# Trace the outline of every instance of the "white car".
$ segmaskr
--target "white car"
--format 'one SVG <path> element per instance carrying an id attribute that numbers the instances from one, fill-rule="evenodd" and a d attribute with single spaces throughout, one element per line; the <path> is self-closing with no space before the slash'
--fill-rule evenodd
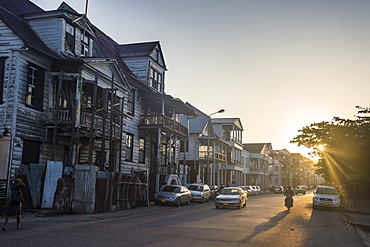
<path id="1" fill-rule="evenodd" d="M 319 186 L 314 193 L 313 200 L 313 209 L 317 209 L 319 207 L 324 207 L 339 208 L 340 206 L 340 195 L 335 187 L 325 186 Z"/>
<path id="2" fill-rule="evenodd" d="M 197 201 L 201 203 L 205 202 L 209 202 L 210 196 L 210 189 L 208 185 L 206 184 L 187 184 L 186 186 L 189 190 L 191 193 L 191 201 Z"/>
<path id="3" fill-rule="evenodd" d="M 224 206 L 228 207 L 231 206 L 235 206 L 239 208 L 246 207 L 247 199 L 247 194 L 242 188 L 238 187 L 225 187 L 221 192 L 221 194 L 216 197 L 215 202 L 215 206 L 217 209 Z"/>

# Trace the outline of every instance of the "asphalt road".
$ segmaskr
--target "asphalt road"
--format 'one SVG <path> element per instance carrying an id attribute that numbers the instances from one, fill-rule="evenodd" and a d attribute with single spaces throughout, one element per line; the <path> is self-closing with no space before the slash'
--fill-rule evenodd
<path id="1" fill-rule="evenodd" d="M 283 204 L 284 196 L 276 194 L 267 194 L 250 197 L 246 208 L 239 209 L 233 208 L 215 209 L 213 202 L 201 204 L 192 203 L 191 205 L 143 214 L 120 218 L 99 219 L 98 214 L 96 220 L 84 221 L 58 221 L 51 218 L 23 222 L 26 229 L 0 232 L 0 246 L 87 246 L 210 246 L 338 246 L 364 246 L 354 227 L 343 224 L 342 214 L 338 211 L 324 210 L 312 210 L 311 202 L 312 194 L 295 196 L 295 203 L 293 208 L 288 212 Z"/>

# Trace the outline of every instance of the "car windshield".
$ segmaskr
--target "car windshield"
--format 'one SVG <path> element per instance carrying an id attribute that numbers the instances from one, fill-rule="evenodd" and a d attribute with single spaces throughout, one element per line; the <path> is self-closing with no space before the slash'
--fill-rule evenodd
<path id="1" fill-rule="evenodd" d="M 189 190 L 198 191 L 203 191 L 203 186 L 194 185 L 190 185 L 188 188 Z"/>
<path id="2" fill-rule="evenodd" d="M 240 193 L 241 192 L 237 189 L 223 189 L 221 193 L 221 194 L 226 195 L 239 195 Z"/>
<path id="3" fill-rule="evenodd" d="M 337 195 L 337 193 L 336 189 L 330 188 L 318 188 L 316 192 L 318 194 L 326 194 L 333 195 Z"/>
<path id="4" fill-rule="evenodd" d="M 180 192 L 180 188 L 179 187 L 171 186 L 166 186 L 162 188 L 162 191 L 167 192 L 171 192 L 178 193 Z"/>

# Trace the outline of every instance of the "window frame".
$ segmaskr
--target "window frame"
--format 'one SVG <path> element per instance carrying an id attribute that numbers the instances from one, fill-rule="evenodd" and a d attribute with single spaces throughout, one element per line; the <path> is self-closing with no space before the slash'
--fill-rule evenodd
<path id="1" fill-rule="evenodd" d="M 75 53 L 76 33 L 76 28 L 71 25 L 72 24 L 66 23 L 65 38 L 65 50 L 68 51 L 72 52 L 73 54 Z M 71 32 L 73 29 L 73 33 Z"/>
<path id="2" fill-rule="evenodd" d="M 130 133 L 126 133 L 126 145 L 125 149 L 126 151 L 125 156 L 125 160 L 128 161 L 133 161 L 133 157 L 134 141 L 134 134 Z"/>
<path id="3" fill-rule="evenodd" d="M 32 163 L 38 164 L 40 159 L 41 147 L 41 142 L 37 141 L 30 140 L 24 139 L 23 142 L 22 153 L 22 157 L 21 164 L 25 165 L 29 165 Z"/>
<path id="4" fill-rule="evenodd" d="M 127 103 L 127 114 L 131 115 L 132 116 L 136 115 L 135 114 L 135 106 L 136 94 L 136 90 L 132 89 L 132 90 L 128 92 Z"/>
<path id="5" fill-rule="evenodd" d="M 158 92 L 162 92 L 163 84 L 163 74 L 161 73 L 153 67 L 150 67 L 149 80 L 149 85 L 153 88 L 157 90 Z"/>
<path id="6" fill-rule="evenodd" d="M 27 87 L 25 101 L 25 105 L 32 108 L 39 110 L 43 110 L 44 93 L 45 75 L 45 70 L 41 68 L 41 67 L 29 62 L 28 64 L 27 83 Z"/>
<path id="7" fill-rule="evenodd" d="M 141 137 L 143 138 L 139 138 L 139 163 L 145 164 L 146 148 L 146 142 L 145 138 Z"/>

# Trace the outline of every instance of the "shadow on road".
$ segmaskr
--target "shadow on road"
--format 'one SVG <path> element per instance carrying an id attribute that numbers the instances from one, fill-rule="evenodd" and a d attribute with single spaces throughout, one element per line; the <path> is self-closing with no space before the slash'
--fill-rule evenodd
<path id="1" fill-rule="evenodd" d="M 286 210 L 279 213 L 275 216 L 273 217 L 267 222 L 262 223 L 254 228 L 254 231 L 248 236 L 244 239 L 243 238 L 242 242 L 246 242 L 250 241 L 254 237 L 262 232 L 267 231 L 274 227 L 278 224 L 278 222 L 285 218 L 290 212 L 291 211 Z"/>

